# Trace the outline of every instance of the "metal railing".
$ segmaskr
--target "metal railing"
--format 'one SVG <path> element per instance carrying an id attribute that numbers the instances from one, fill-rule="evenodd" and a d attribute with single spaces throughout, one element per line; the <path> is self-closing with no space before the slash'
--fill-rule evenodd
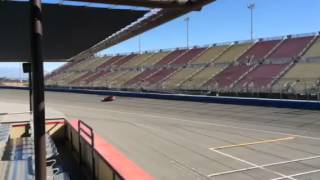
<path id="1" fill-rule="evenodd" d="M 93 130 L 90 126 L 83 122 L 84 121 L 79 120 L 78 123 L 78 139 L 79 157 L 79 165 L 81 168 L 82 162 L 82 150 L 81 139 L 81 135 L 85 135 L 84 138 L 86 137 L 90 139 L 90 143 L 89 143 L 91 150 L 91 160 L 92 180 L 96 179 L 95 163 L 94 152 L 94 135 Z"/>

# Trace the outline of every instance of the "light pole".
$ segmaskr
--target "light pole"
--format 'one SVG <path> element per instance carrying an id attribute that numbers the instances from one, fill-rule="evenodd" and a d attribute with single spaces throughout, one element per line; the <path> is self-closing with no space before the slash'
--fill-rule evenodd
<path id="1" fill-rule="evenodd" d="M 141 35 L 139 35 L 138 38 L 138 46 L 139 54 L 141 54 Z"/>
<path id="2" fill-rule="evenodd" d="M 186 38 L 187 42 L 186 41 L 187 44 L 187 48 L 189 48 L 189 23 L 190 19 L 191 18 L 187 17 L 183 20 L 186 22 L 186 34 L 187 38 L 186 36 L 187 40 Z"/>
<path id="3" fill-rule="evenodd" d="M 255 4 L 253 3 L 251 4 L 250 4 L 247 6 L 250 11 L 251 15 L 251 41 L 253 41 L 253 12 L 255 8 Z"/>

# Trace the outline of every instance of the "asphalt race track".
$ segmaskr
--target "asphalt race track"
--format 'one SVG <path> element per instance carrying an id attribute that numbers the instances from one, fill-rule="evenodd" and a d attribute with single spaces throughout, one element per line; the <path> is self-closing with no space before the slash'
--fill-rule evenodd
<path id="1" fill-rule="evenodd" d="M 118 97 L 115 102 L 100 102 L 103 96 L 60 93 L 49 92 L 46 96 L 46 102 L 49 107 L 62 112 L 70 119 L 75 118 L 83 120 L 93 127 L 95 131 L 106 139 L 121 151 L 129 158 L 157 179 L 166 180 L 195 180 L 199 179 L 248 180 L 301 180 L 320 179 L 320 112 L 316 111 L 245 106 L 213 104 L 189 102 L 147 99 L 125 98 Z M 27 91 L 0 90 L 0 102 L 25 103 L 28 110 L 28 95 Z"/>

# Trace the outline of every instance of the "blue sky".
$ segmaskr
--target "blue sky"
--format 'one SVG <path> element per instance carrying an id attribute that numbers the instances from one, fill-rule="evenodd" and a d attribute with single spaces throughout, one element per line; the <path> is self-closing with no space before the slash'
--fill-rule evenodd
<path id="1" fill-rule="evenodd" d="M 250 39 L 250 12 L 247 8 L 248 3 L 256 3 L 256 8 L 254 14 L 254 38 L 269 37 L 292 34 L 307 33 L 320 31 L 320 0 L 218 0 L 207 6 L 198 12 L 193 12 L 145 33 L 141 35 L 141 45 L 143 51 L 148 50 L 152 50 L 182 47 L 186 46 L 186 24 L 184 20 L 187 16 L 190 17 L 190 45 L 202 45 L 239 40 L 246 40 Z M 109 54 L 138 51 L 138 38 L 136 37 L 101 52 Z M 62 63 L 46 63 L 45 70 L 50 71 L 58 67 Z M 20 67 L 15 63 L 2 63 L 0 67 Z"/>

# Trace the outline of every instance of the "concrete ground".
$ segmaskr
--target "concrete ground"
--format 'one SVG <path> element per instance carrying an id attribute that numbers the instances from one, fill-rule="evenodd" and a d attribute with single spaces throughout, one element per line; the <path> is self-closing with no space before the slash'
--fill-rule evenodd
<path id="1" fill-rule="evenodd" d="M 118 97 L 116 101 L 101 103 L 102 96 L 59 93 L 51 93 L 46 94 L 46 102 L 49 108 L 62 112 L 69 118 L 78 118 L 86 122 L 93 127 L 95 131 L 104 137 L 132 160 L 156 178 L 163 180 L 195 180 L 199 179 L 236 180 L 254 180 L 258 179 L 265 180 L 296 180 L 320 180 L 320 111 L 243 106 L 161 100 L 126 98 Z M 0 103 L 17 103 L 22 104 L 28 102 L 28 95 L 26 91 L 0 90 Z M 25 104 L 25 111 L 29 106 Z M 0 113 L 4 112 L 0 108 Z"/>

